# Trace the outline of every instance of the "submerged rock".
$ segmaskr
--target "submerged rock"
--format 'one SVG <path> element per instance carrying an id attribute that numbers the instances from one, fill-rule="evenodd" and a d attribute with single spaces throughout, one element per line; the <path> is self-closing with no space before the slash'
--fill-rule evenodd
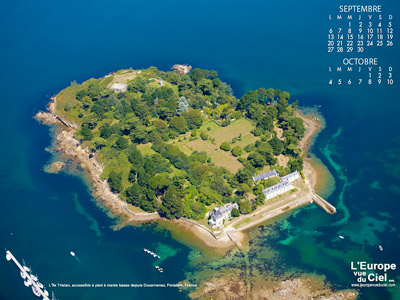
<path id="1" fill-rule="evenodd" d="M 66 165 L 64 162 L 60 161 L 56 161 L 49 165 L 48 169 L 47 170 L 48 172 L 53 173 L 57 173 L 61 171 Z"/>

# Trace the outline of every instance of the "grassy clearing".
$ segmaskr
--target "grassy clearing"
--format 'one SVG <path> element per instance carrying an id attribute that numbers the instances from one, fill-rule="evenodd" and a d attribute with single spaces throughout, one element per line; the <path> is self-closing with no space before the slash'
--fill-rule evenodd
<path id="1" fill-rule="evenodd" d="M 277 122 L 274 122 L 274 129 L 277 133 L 277 137 L 282 140 L 283 132 L 283 130 L 277 126 Z"/>
<path id="2" fill-rule="evenodd" d="M 111 84 L 114 83 L 122 83 L 126 84 L 129 81 L 135 78 L 137 74 L 137 71 L 131 70 L 127 69 L 129 70 L 120 70 L 115 74 L 112 76 L 112 80 L 110 81 L 109 86 L 113 85 Z"/>
<path id="3" fill-rule="evenodd" d="M 215 138 L 215 145 L 209 140 L 203 140 L 200 138 L 191 141 L 187 140 L 181 140 L 181 142 L 174 142 L 185 154 L 189 155 L 194 151 L 205 151 L 211 159 L 213 163 L 218 166 L 224 167 L 234 174 L 243 166 L 229 151 L 224 151 L 220 149 L 220 144 L 226 141 L 231 142 L 232 138 L 237 137 L 241 134 L 242 136 L 241 140 L 231 145 L 232 147 L 239 146 L 243 148 L 249 144 L 254 142 L 258 139 L 250 132 L 255 126 L 245 119 L 240 119 L 233 122 L 228 127 L 222 127 L 214 122 L 210 122 L 203 124 L 199 131 L 200 132 L 206 132 L 210 138 Z"/>
<path id="4" fill-rule="evenodd" d="M 114 77 L 115 76 L 109 76 L 109 77 L 102 79 L 99 84 L 104 88 L 107 88 L 109 84 L 113 81 Z"/>
<path id="5" fill-rule="evenodd" d="M 196 150 L 200 152 L 205 151 L 211 159 L 211 160 L 215 165 L 224 167 L 233 173 L 236 173 L 237 171 L 242 165 L 236 158 L 232 156 L 230 152 L 226 152 L 220 149 L 218 145 L 213 145 L 209 140 L 205 141 L 199 138 L 199 139 L 192 141 L 184 140 L 181 142 L 175 143 L 185 154 L 189 155 Z"/>
<path id="6" fill-rule="evenodd" d="M 217 145 L 219 146 L 221 143 L 226 141 L 231 142 L 232 138 L 237 137 L 242 133 L 242 141 L 239 141 L 234 144 L 243 147 L 251 143 L 256 141 L 258 139 L 250 132 L 255 126 L 247 120 L 242 118 L 233 122 L 227 127 L 221 127 L 214 123 L 212 123 L 214 128 L 208 133 L 210 137 L 214 138 Z M 205 125 L 211 125 L 209 122 Z"/>
<path id="7" fill-rule="evenodd" d="M 245 136 L 242 135 L 242 137 L 240 141 L 238 140 L 236 143 L 232 144 L 232 147 L 239 146 L 242 148 L 243 148 L 248 145 L 252 143 L 255 143 L 258 138 L 254 136 L 254 135 L 250 133 L 249 135 Z"/>
<path id="8" fill-rule="evenodd" d="M 289 157 L 282 154 L 278 156 L 277 155 L 278 163 L 279 165 L 285 167 L 286 167 L 288 162 L 289 162 Z"/>
<path id="9" fill-rule="evenodd" d="M 202 131 L 206 132 L 210 131 L 211 132 L 219 128 L 221 128 L 221 126 L 220 126 L 213 121 L 208 121 L 208 122 L 203 124 L 200 128 L 199 131 Z M 210 130 L 207 129 L 209 128 Z"/>
<path id="10" fill-rule="evenodd" d="M 151 149 L 152 144 L 150 143 L 146 143 L 148 144 L 141 144 L 137 146 L 137 148 L 142 154 L 143 155 L 152 155 L 156 153 L 153 149 Z"/>

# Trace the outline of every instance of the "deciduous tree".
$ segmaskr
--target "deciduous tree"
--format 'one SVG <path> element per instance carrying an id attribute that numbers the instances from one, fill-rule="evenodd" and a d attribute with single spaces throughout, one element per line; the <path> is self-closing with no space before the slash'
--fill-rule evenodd
<path id="1" fill-rule="evenodd" d="M 186 133 L 188 130 L 188 125 L 186 119 L 182 116 L 175 116 L 171 118 L 170 123 L 170 128 L 180 133 L 181 134 Z"/>
<path id="2" fill-rule="evenodd" d="M 228 142 L 223 142 L 222 144 L 221 142 L 220 148 L 225 151 L 229 151 L 230 149 L 230 143 Z"/>

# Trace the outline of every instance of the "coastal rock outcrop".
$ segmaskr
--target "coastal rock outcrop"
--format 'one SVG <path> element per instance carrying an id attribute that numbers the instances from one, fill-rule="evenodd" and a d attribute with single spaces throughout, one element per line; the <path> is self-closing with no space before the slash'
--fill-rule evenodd
<path id="1" fill-rule="evenodd" d="M 188 74 L 192 68 L 192 66 L 188 65 L 178 64 L 176 64 L 171 68 L 175 70 L 180 74 Z"/>
<path id="2" fill-rule="evenodd" d="M 51 163 L 46 170 L 47 172 L 52 173 L 58 173 L 67 165 L 63 162 L 61 161 L 57 161 L 52 163 Z"/>
<path id="3" fill-rule="evenodd" d="M 48 113 L 40 111 L 35 115 L 35 119 L 40 122 L 47 125 L 53 125 L 58 123 L 58 120 L 56 115 L 52 113 Z"/>
<path id="4" fill-rule="evenodd" d="M 35 119 L 44 124 L 49 125 L 62 124 L 67 127 L 77 130 L 79 127 L 76 123 L 67 121 L 58 116 L 54 113 L 48 113 L 39 111 L 35 116 Z"/>

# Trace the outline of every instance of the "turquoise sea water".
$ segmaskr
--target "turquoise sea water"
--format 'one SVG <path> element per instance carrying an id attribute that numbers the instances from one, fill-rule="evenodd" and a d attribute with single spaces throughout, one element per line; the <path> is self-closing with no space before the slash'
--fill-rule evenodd
<path id="1" fill-rule="evenodd" d="M 116 223 L 94 204 L 84 183 L 78 178 L 64 174 L 55 175 L 43 172 L 43 167 L 52 157 L 43 149 L 50 145 L 51 137 L 47 129 L 31 119 L 37 111 L 44 108 L 50 97 L 75 80 L 79 82 L 123 68 L 146 68 L 152 65 L 167 71 L 174 63 L 188 63 L 196 67 L 217 70 L 222 78 L 231 83 L 237 96 L 250 89 L 273 87 L 288 91 L 305 106 L 322 105 L 319 109 L 326 119 L 327 127 L 318 137 L 313 151 L 328 167 L 335 178 L 336 188 L 328 198 L 339 210 L 333 217 L 316 208 L 303 209 L 275 228 L 276 234 L 255 241 L 261 250 L 251 252 L 243 268 L 258 260 L 272 265 L 276 270 L 279 266 L 324 275 L 339 288 L 350 288 L 355 281 L 350 269 L 350 261 L 358 261 L 400 263 L 399 214 L 400 183 L 399 86 L 335 87 L 327 85 L 327 67 L 338 59 L 326 53 L 328 14 L 336 11 L 337 3 L 328 4 L 323 1 L 181 1 L 126 1 L 51 1 L 0 2 L 0 86 L 1 90 L 0 173 L 1 182 L 0 241 L 20 259 L 24 258 L 44 283 L 175 283 L 201 270 L 191 262 L 201 260 L 198 253 L 172 239 L 169 232 L 155 225 L 125 228 L 117 232 L 109 227 Z M 187 295 L 173 288 L 100 289 L 55 288 L 56 296 L 61 299 L 186 299 Z M 5 299 L 28 299 L 35 297 L 24 286 L 14 265 L 0 259 L 0 298 Z M 398 289 L 363 288 L 361 299 L 400 299 Z M 386 51 L 383 60 L 393 64 L 395 77 L 400 66 L 392 51 Z M 280 252 L 279 264 L 270 261 L 265 249 L 271 246 Z M 399 16 L 399 4 L 395 1 L 379 1 L 395 15 Z M 157 262 L 144 252 L 143 247 L 162 253 L 163 260 Z M 153 267 L 158 262 L 164 269 L 163 275 Z M 68 255 L 71 250 L 77 254 L 79 261 Z M 400 281 L 400 272 L 395 272 L 390 275 Z M 378 251 L 377 244 L 384 246 L 384 252 Z M 365 3 L 372 1 L 351 1 Z"/>

